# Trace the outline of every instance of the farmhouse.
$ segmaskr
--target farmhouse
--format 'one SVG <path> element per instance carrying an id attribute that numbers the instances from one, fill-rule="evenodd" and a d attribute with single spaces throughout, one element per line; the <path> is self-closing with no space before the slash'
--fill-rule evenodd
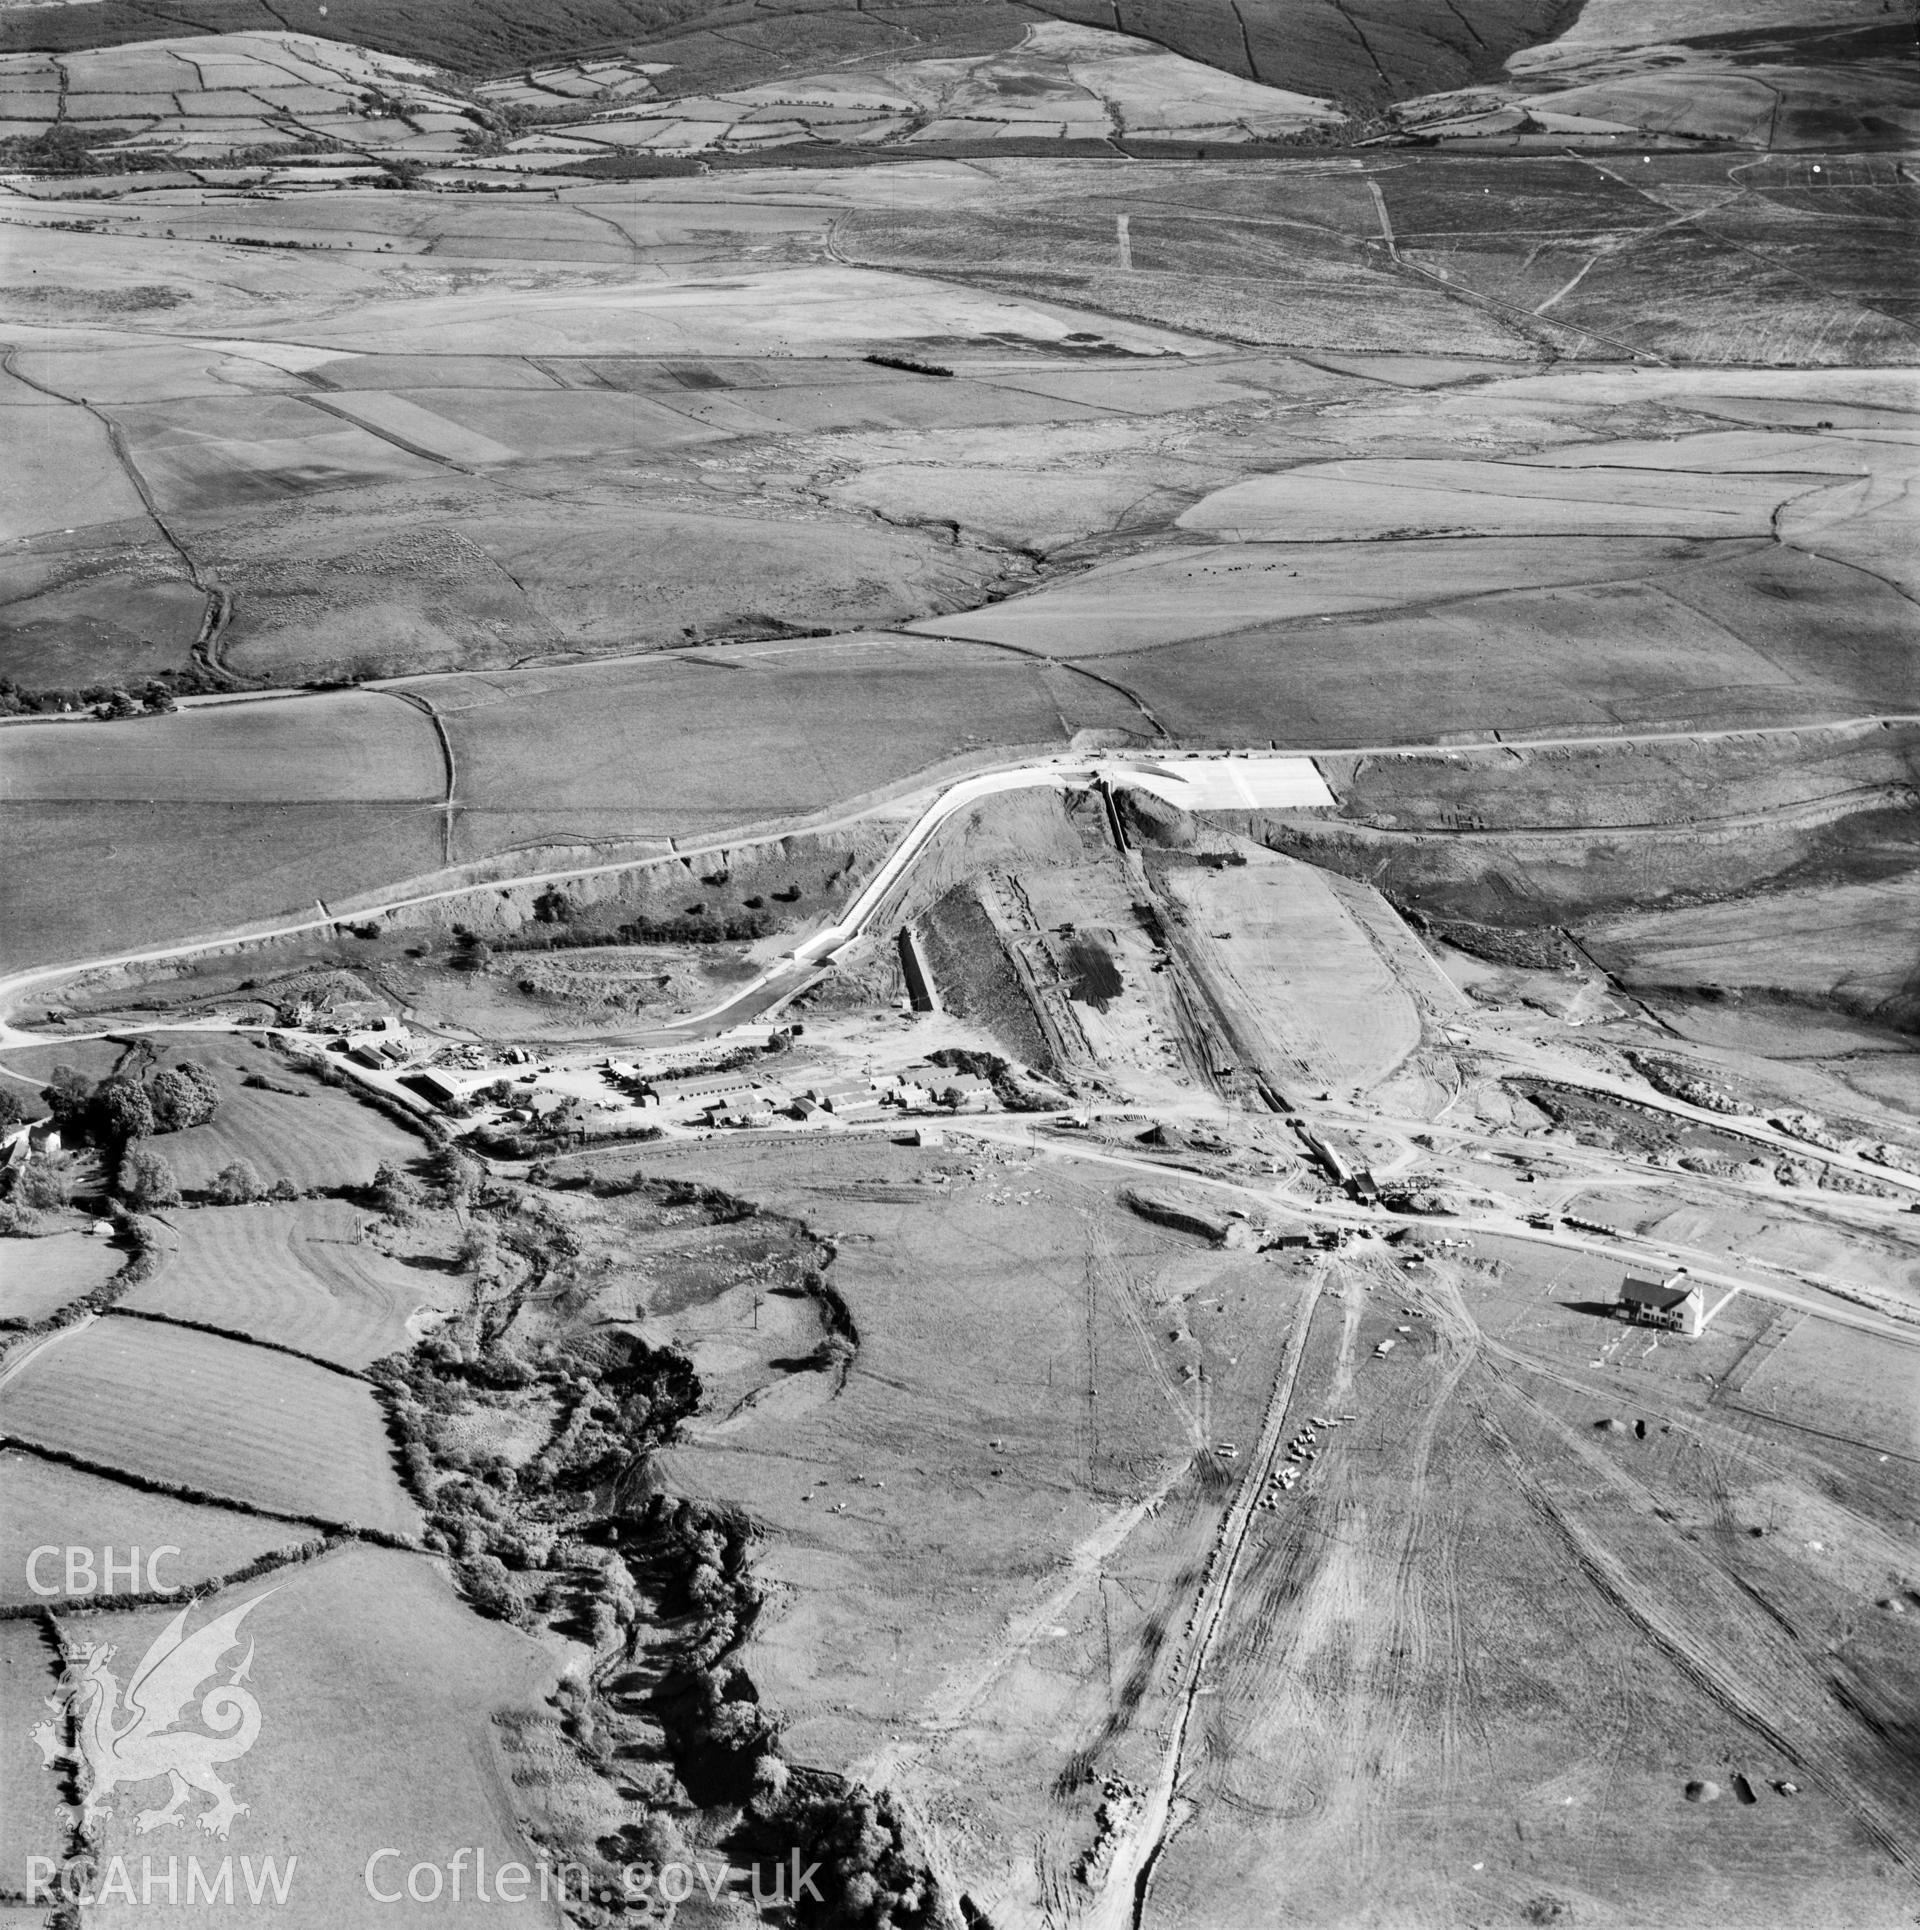
<path id="1" fill-rule="evenodd" d="M 62 1148 L 62 1138 L 59 1130 L 48 1118 L 21 1124 L 11 1130 L 0 1144 L 4 1146 L 4 1155 L 0 1157 L 0 1168 L 17 1171 L 25 1168 L 35 1156 L 46 1156 L 59 1153 Z"/>
<path id="2" fill-rule="evenodd" d="M 1683 1269 L 1659 1281 L 1629 1274 L 1624 1279 L 1619 1303 L 1633 1322 L 1667 1329 L 1690 1337 L 1702 1331 L 1703 1297 L 1699 1283 L 1690 1281 Z"/>

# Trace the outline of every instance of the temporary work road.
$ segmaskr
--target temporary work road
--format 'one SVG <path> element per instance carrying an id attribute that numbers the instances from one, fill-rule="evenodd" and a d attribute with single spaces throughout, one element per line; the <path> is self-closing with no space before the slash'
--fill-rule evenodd
<path id="1" fill-rule="evenodd" d="M 875 881 L 840 921 L 799 948 L 794 960 L 811 970 L 851 937 L 942 822 L 960 809 L 997 791 L 1091 780 L 1096 773 L 1118 783 L 1225 759 L 1246 765 L 1247 796 L 1260 794 L 1251 767 L 1273 765 L 1297 771 L 1302 762 L 1330 757 L 1455 754 L 1465 756 L 1500 743 L 1531 749 L 1617 747 L 1641 744 L 1763 738 L 1818 730 L 1843 733 L 1920 722 L 1920 713 L 1889 713 L 1792 725 L 1497 738 L 1485 745 L 1442 746 L 1429 742 L 1277 752 L 1267 750 L 1181 754 L 1166 752 L 1081 758 L 1062 753 L 1041 764 L 1026 762 L 972 776 L 936 792 Z M 6 1019 L 28 993 L 85 973 L 179 960 L 333 929 L 343 922 L 382 918 L 414 907 L 456 900 L 481 890 L 552 884 L 622 873 L 809 831 L 844 830 L 898 807 L 906 791 L 831 819 L 798 821 L 782 832 L 753 837 L 721 836 L 675 846 L 671 854 L 473 879 L 354 905 L 337 915 L 321 905 L 321 916 L 286 920 L 107 956 L 33 968 L 0 978 L 0 1051 L 46 1042 Z M 713 1011 L 682 1021 L 674 1029 L 683 1033 L 707 1030 L 769 990 L 792 966 L 769 973 Z M 262 692 L 243 701 L 277 701 Z M 284 701 L 300 701 L 302 693 L 288 693 Z M 188 702 L 239 701 L 209 697 Z"/>

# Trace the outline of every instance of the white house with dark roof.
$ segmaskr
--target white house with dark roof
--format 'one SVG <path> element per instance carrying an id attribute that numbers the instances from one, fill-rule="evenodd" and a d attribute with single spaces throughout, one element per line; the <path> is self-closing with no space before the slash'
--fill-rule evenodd
<path id="1" fill-rule="evenodd" d="M 1704 1304 L 1701 1287 L 1682 1270 L 1658 1280 L 1629 1274 L 1623 1281 L 1619 1303 L 1633 1323 L 1659 1327 L 1691 1337 L 1702 1332 Z"/>

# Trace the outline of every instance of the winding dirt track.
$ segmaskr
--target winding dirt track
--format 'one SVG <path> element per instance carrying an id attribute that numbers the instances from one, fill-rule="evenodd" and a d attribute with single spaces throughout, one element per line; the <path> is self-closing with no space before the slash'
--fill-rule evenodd
<path id="1" fill-rule="evenodd" d="M 1232 1598 L 1234 1581 L 1253 1523 L 1255 1506 L 1280 1458 L 1286 1417 L 1303 1360 L 1315 1310 L 1327 1282 L 1324 1269 L 1309 1277 L 1245 1477 L 1227 1511 L 1195 1615 L 1193 1637 L 1178 1662 L 1177 1719 L 1153 1782 L 1112 1857 L 1104 1885 L 1082 1918 L 1087 1930 L 1130 1930 L 1141 1921 L 1159 1848 L 1176 1824 L 1175 1798 L 1209 1658 Z"/>

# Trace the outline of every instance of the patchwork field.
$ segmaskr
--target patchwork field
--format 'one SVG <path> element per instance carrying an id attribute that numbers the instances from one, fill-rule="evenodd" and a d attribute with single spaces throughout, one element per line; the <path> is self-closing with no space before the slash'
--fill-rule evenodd
<path id="1" fill-rule="evenodd" d="M 390 145 L 427 152 L 460 152 L 459 132 L 475 126 L 468 103 L 437 88 L 430 68 L 303 35 L 234 33 L 183 40 L 156 40 L 62 55 L 0 53 L 0 102 L 7 137 L 31 139 L 57 122 L 106 146 L 164 150 L 190 160 L 269 148 L 308 148 L 316 137 L 342 139 L 357 147 Z M 368 103 L 383 97 L 392 105 L 377 110 Z"/>
<path id="2" fill-rule="evenodd" d="M 698 4 L 642 9 L 629 0 L 591 0 L 558 20 L 528 5 L 501 6 L 479 15 L 422 0 L 397 10 L 365 0 L 334 0 L 324 30 L 343 39 L 477 75 L 533 64 L 630 73 L 667 66 L 669 91 L 724 87 L 868 56 L 897 57 L 902 46 L 924 46 L 930 54 L 981 52 L 1015 46 L 1034 17 L 1079 20 L 1086 10 L 1077 3 L 1030 8 L 975 0 L 867 11 L 849 4 L 765 8 L 716 20 Z M 1557 26 L 1559 15 L 1536 0 L 1476 0 L 1462 13 L 1426 0 L 1368 14 L 1364 38 L 1333 0 L 1242 0 L 1242 15 L 1212 0 L 1138 11 L 1123 2 L 1097 20 L 1199 62 L 1278 86 L 1302 85 L 1360 100 L 1457 84 Z M 258 0 L 190 0 L 161 10 L 149 0 L 101 0 L 76 22 L 73 7 L 34 8 L 7 24 L 0 45 L 64 48 L 118 44 L 193 27 L 209 32 L 274 32 L 285 24 Z M 553 81 L 570 98 L 576 88 Z M 603 57 L 617 46 L 625 59 Z"/>
<path id="3" fill-rule="evenodd" d="M 163 1587 L 196 1586 L 239 1569 L 264 1554 L 301 1545 L 308 1537 L 288 1525 L 160 1496 L 11 1449 L 0 1456 L 8 1503 L 0 1531 L 0 1603 L 37 1606 L 49 1598 L 29 1586 L 27 1563 L 34 1549 L 50 1547 L 62 1552 L 43 1558 L 32 1576 L 58 1607 L 65 1585 L 64 1553 L 76 1525 L 84 1525 L 104 1593 L 122 1593 L 147 1587 L 149 1559 L 159 1550 L 171 1550 L 152 1564 L 153 1578 Z M 110 1548 L 119 1568 L 107 1589 L 101 1548 Z M 128 1582 L 125 1567 L 138 1549 L 138 1581 Z"/>
<path id="4" fill-rule="evenodd" d="M 459 1293 L 438 1263 L 407 1264 L 380 1251 L 362 1238 L 367 1215 L 338 1200 L 315 1200 L 292 1205 L 263 1204 L 234 1208 L 204 1208 L 177 1215 L 179 1249 L 164 1271 L 140 1286 L 123 1304 L 131 1311 L 156 1313 L 236 1332 L 357 1368 L 406 1347 L 416 1335 L 408 1323 L 420 1308 L 450 1306 Z"/>
<path id="5" fill-rule="evenodd" d="M 0 1427 L 23 1441 L 157 1480 L 277 1511 L 407 1534 L 417 1526 L 416 1512 L 399 1487 L 381 1414 L 367 1385 L 284 1355 L 157 1322 L 108 1318 L 56 1336 L 0 1389 Z"/>
<path id="6" fill-rule="evenodd" d="M 1017 47 L 982 55 L 869 60 L 854 70 L 792 76 L 715 95 L 674 91 L 663 100 L 659 80 L 676 73 L 673 63 L 609 63 L 487 88 L 484 98 L 536 110 L 556 96 L 599 111 L 511 143 L 508 152 L 543 153 L 634 149 L 677 154 L 722 149 L 759 151 L 801 142 L 951 146 L 1010 137 L 1022 141 L 1200 141 L 1231 144 L 1280 138 L 1339 125 L 1343 116 L 1332 102 L 1239 79 L 1118 32 L 1046 20 L 1028 27 Z"/>

